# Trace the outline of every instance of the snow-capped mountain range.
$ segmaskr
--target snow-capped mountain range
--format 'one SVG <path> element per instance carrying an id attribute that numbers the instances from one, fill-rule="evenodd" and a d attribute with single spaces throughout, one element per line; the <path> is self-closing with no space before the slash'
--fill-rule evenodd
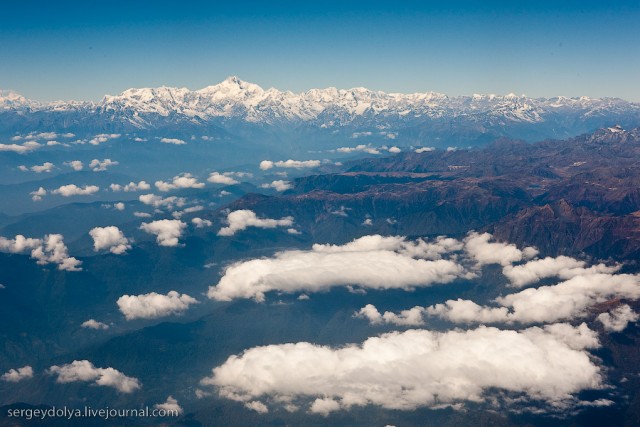
<path id="1" fill-rule="evenodd" d="M 0 114 L 14 116 L 8 123 L 15 127 L 32 115 L 55 127 L 71 128 L 83 126 L 119 130 L 147 130 L 185 125 L 189 126 L 212 125 L 225 127 L 246 124 L 257 124 L 263 126 L 294 126 L 306 128 L 349 130 L 369 131 L 386 130 L 415 137 L 438 130 L 460 133 L 501 134 L 523 138 L 560 137 L 617 124 L 630 127 L 640 125 L 640 105 L 617 98 L 530 98 L 523 95 L 477 95 L 453 97 L 433 92 L 407 94 L 373 91 L 365 88 L 341 89 L 314 89 L 300 93 L 263 88 L 230 76 L 221 83 L 198 90 L 168 87 L 129 89 L 118 95 L 107 95 L 99 102 L 60 101 L 48 103 L 33 101 L 13 92 L 0 92 Z M 511 128 L 525 130 L 521 136 Z M 6 124 L 0 131 L 11 131 Z M 532 132 L 533 126 L 540 128 Z"/>

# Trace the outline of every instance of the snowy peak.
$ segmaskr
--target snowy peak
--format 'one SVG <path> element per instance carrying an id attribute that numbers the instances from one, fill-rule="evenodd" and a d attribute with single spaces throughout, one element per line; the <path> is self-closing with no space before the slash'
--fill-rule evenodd
<path id="1" fill-rule="evenodd" d="M 118 95 L 107 95 L 98 103 L 59 102 L 51 103 L 37 103 L 12 92 L 0 92 L 0 111 L 22 110 L 95 114 L 107 122 L 142 128 L 188 123 L 199 124 L 209 122 L 258 123 L 266 125 L 308 125 L 325 129 L 352 125 L 363 128 L 396 129 L 404 127 L 429 126 L 437 121 L 444 128 L 452 121 L 482 132 L 493 129 L 500 133 L 508 125 L 531 125 L 546 122 L 553 128 L 555 122 L 561 127 L 566 123 L 589 123 L 585 130 L 611 126 L 615 123 L 633 124 L 637 118 L 640 122 L 640 105 L 615 98 L 592 99 L 587 97 L 571 98 L 561 96 L 548 99 L 529 97 L 512 93 L 506 95 L 482 94 L 452 97 L 436 92 L 414 93 L 389 93 L 358 87 L 348 89 L 326 88 L 297 93 L 270 88 L 266 90 L 258 85 L 244 81 L 236 76 L 230 76 L 220 83 L 197 90 L 167 87 L 128 89 Z"/>

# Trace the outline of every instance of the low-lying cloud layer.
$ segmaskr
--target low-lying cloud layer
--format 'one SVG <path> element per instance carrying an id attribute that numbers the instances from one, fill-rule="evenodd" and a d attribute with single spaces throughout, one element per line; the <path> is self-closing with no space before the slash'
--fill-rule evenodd
<path id="1" fill-rule="evenodd" d="M 56 382 L 60 383 L 83 382 L 90 382 L 100 386 L 111 387 L 122 393 L 131 393 L 141 387 L 140 382 L 135 378 L 126 376 L 121 372 L 111 367 L 105 368 L 97 368 L 88 360 L 76 360 L 71 363 L 60 366 L 56 365 L 50 367 L 48 371 L 50 374 L 58 376 Z"/>
<path id="2" fill-rule="evenodd" d="M 480 327 L 475 330 L 439 332 L 416 330 L 389 333 L 368 339 L 361 344 L 334 348 L 304 342 L 256 347 L 234 356 L 213 370 L 213 375 L 200 381 L 203 386 L 215 386 L 221 396 L 246 403 L 257 402 L 281 406 L 286 405 L 288 410 L 300 409 L 325 415 L 335 410 L 368 405 L 400 410 L 411 410 L 421 407 L 439 407 L 467 402 L 481 402 L 489 400 L 495 390 L 512 393 L 560 407 L 575 400 L 574 395 L 584 390 L 602 388 L 601 372 L 586 350 L 599 346 L 597 335 L 584 324 L 576 327 L 566 324 L 556 324 L 542 328 L 534 327 L 520 331 L 502 330 L 490 327 Z"/>
<path id="3" fill-rule="evenodd" d="M 263 301 L 267 292 L 276 290 L 289 293 L 300 292 L 317 292 L 326 291 L 336 286 L 359 286 L 366 289 L 401 289 L 410 290 L 416 287 L 428 286 L 438 283 L 449 283 L 460 277 L 466 277 L 465 269 L 454 261 L 440 259 L 442 247 L 448 247 L 454 243 L 445 239 L 431 243 L 420 241 L 411 242 L 399 237 L 385 237 L 374 235 L 360 238 L 344 245 L 314 245 L 310 251 L 296 250 L 278 252 L 273 258 L 257 259 L 237 263 L 229 266 L 218 284 L 209 288 L 208 296 L 213 299 L 227 301 L 236 298 L 253 298 L 259 301 Z"/>

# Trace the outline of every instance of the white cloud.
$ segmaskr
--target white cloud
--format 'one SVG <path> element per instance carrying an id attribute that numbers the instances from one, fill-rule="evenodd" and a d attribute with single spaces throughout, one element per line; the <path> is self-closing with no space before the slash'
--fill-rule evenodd
<path id="1" fill-rule="evenodd" d="M 255 411 L 261 414 L 264 414 L 269 412 L 268 408 L 266 405 L 259 401 L 250 401 L 252 402 L 247 402 L 244 406 L 248 409 Z"/>
<path id="2" fill-rule="evenodd" d="M 452 322 L 463 323 L 481 322 L 485 323 L 512 322 L 525 323 L 547 323 L 582 317 L 587 314 L 587 309 L 596 304 L 604 302 L 611 298 L 626 298 L 635 300 L 640 299 L 640 276 L 627 274 L 604 274 L 600 273 L 577 276 L 555 285 L 526 289 L 522 291 L 497 298 L 496 301 L 499 307 L 480 306 L 474 302 L 460 299 L 447 301 L 443 304 L 437 304 L 427 309 L 429 314 L 441 317 Z"/>
<path id="3" fill-rule="evenodd" d="M 196 227 L 197 228 L 203 228 L 212 226 L 212 222 L 209 220 L 203 219 L 198 217 L 194 217 L 191 221 Z"/>
<path id="4" fill-rule="evenodd" d="M 58 194 L 64 197 L 79 196 L 90 195 L 95 193 L 99 191 L 99 187 L 94 185 L 85 185 L 84 187 L 80 187 L 74 184 L 68 184 L 60 187 L 51 191 L 52 194 Z"/>
<path id="5" fill-rule="evenodd" d="M 78 171 L 84 170 L 83 169 L 84 166 L 82 161 L 78 160 L 72 160 L 74 161 L 67 162 L 64 164 L 70 166 L 73 170 Z"/>
<path id="6" fill-rule="evenodd" d="M 37 263 L 41 265 L 52 263 L 58 264 L 59 270 L 74 271 L 80 270 L 81 261 L 68 256 L 68 250 L 63 241 L 63 236 L 59 234 L 50 234 L 41 239 L 27 238 L 22 235 L 16 235 L 14 239 L 10 239 L 0 236 L 0 252 L 13 253 L 23 253 L 31 250 L 31 257 L 37 260 Z"/>
<path id="7" fill-rule="evenodd" d="M 262 170 L 268 170 L 273 168 L 274 166 L 274 161 L 264 160 L 260 162 L 259 167 Z"/>
<path id="8" fill-rule="evenodd" d="M 298 235 L 303 234 L 300 231 L 294 228 L 289 228 L 288 230 L 287 228 L 287 233 L 295 235 Z"/>
<path id="9" fill-rule="evenodd" d="M 204 207 L 200 205 L 195 205 L 197 206 L 193 206 L 183 209 L 185 210 L 173 212 L 172 215 L 174 218 L 179 219 L 185 214 L 197 212 L 204 210 Z"/>
<path id="10" fill-rule="evenodd" d="M 120 162 L 114 161 L 110 159 L 104 159 L 101 161 L 97 159 L 94 159 L 90 162 L 89 167 L 95 172 L 106 171 L 108 167 L 118 165 L 119 163 Z"/>
<path id="11" fill-rule="evenodd" d="M 152 194 L 139 195 L 139 201 L 146 205 L 150 205 L 156 208 L 165 207 L 170 210 L 176 207 L 183 207 L 186 201 L 184 198 L 180 197 L 173 196 L 165 198 Z"/>
<path id="12" fill-rule="evenodd" d="M 232 185 L 237 184 L 240 182 L 233 178 L 232 177 L 231 175 L 227 173 L 221 174 L 217 172 L 212 172 L 209 176 L 207 180 L 209 182 L 216 184 Z"/>
<path id="13" fill-rule="evenodd" d="M 144 218 L 149 218 L 153 216 L 150 214 L 149 213 L 136 211 L 136 212 L 133 213 L 135 217 Z"/>
<path id="14" fill-rule="evenodd" d="M 260 187 L 263 188 L 270 188 L 274 189 L 279 192 L 282 192 L 290 189 L 294 187 L 293 186 L 289 181 L 279 180 L 275 180 L 270 183 L 266 183 L 261 185 Z"/>
<path id="15" fill-rule="evenodd" d="M 628 325 L 630 323 L 636 322 L 640 317 L 638 314 L 633 311 L 629 305 L 624 304 L 611 311 L 610 313 L 602 313 L 597 316 L 597 320 L 604 325 L 605 330 L 615 332 L 622 332 Z"/>
<path id="16" fill-rule="evenodd" d="M 125 208 L 125 204 L 122 202 L 118 202 L 113 205 L 113 206 L 116 210 L 123 211 Z"/>
<path id="17" fill-rule="evenodd" d="M 121 255 L 131 248 L 129 241 L 118 227 L 114 226 L 109 226 L 105 227 L 94 227 L 89 233 L 94 241 L 94 251 L 107 250 L 114 254 Z"/>
<path id="18" fill-rule="evenodd" d="M 227 196 L 232 194 L 233 193 L 223 190 L 219 193 L 219 197 L 222 197 Z"/>
<path id="19" fill-rule="evenodd" d="M 400 148 L 396 146 L 393 146 L 388 149 L 388 150 L 391 154 L 392 153 L 396 154 L 401 152 L 401 150 Z"/>
<path id="20" fill-rule="evenodd" d="M 498 242 L 490 242 L 492 235 L 488 233 L 479 234 L 475 232 L 470 232 L 465 240 L 465 251 L 476 261 L 478 266 L 489 264 L 498 264 L 506 266 L 519 261 L 536 256 L 538 252 L 534 248 L 528 247 L 521 251 L 515 245 Z"/>
<path id="21" fill-rule="evenodd" d="M 22 144 L 0 144 L 0 152 L 7 151 L 15 152 L 22 154 L 27 153 L 41 147 L 41 144 L 34 141 L 28 141 Z"/>
<path id="22" fill-rule="evenodd" d="M 93 319 L 89 319 L 81 324 L 81 327 L 90 329 L 101 330 L 105 330 L 109 329 L 109 325 L 106 324 L 95 320 Z"/>
<path id="23" fill-rule="evenodd" d="M 145 181 L 141 181 L 137 183 L 131 182 L 123 186 L 119 184 L 111 184 L 110 189 L 114 192 L 124 191 L 127 192 L 134 192 L 144 190 L 150 190 L 152 186 Z"/>
<path id="24" fill-rule="evenodd" d="M 526 264 L 516 266 L 508 265 L 503 268 L 503 273 L 510 281 L 513 287 L 521 287 L 536 283 L 545 278 L 558 277 L 562 279 L 568 279 L 575 276 L 596 273 L 613 273 L 619 270 L 622 266 L 618 265 L 609 267 L 603 264 L 596 265 L 589 268 L 585 268 L 586 263 L 566 256 L 560 256 L 556 258 L 548 257 L 527 262 Z"/>
<path id="25" fill-rule="evenodd" d="M 109 140 L 118 138 L 122 135 L 118 134 L 99 134 L 94 136 L 89 142 L 89 144 L 96 145 L 109 141 Z"/>
<path id="26" fill-rule="evenodd" d="M 326 417 L 332 412 L 340 410 L 340 403 L 336 400 L 329 398 L 317 398 L 310 407 L 309 412 L 319 414 Z"/>
<path id="27" fill-rule="evenodd" d="M 373 225 L 372 219 L 370 218 L 368 218 L 364 220 L 362 224 L 364 226 L 369 226 Z"/>
<path id="28" fill-rule="evenodd" d="M 218 233 L 219 236 L 233 236 L 236 232 L 244 230 L 249 227 L 266 228 L 272 228 L 289 226 L 293 225 L 293 217 L 285 217 L 279 220 L 266 218 L 266 219 L 257 218 L 256 214 L 250 210 L 238 210 L 229 213 L 227 216 L 227 221 L 229 225 L 220 229 Z"/>
<path id="29" fill-rule="evenodd" d="M 163 143 L 177 145 L 182 145 L 186 144 L 186 142 L 180 139 L 174 138 L 162 138 L 159 140 Z"/>
<path id="30" fill-rule="evenodd" d="M 288 293 L 301 292 L 317 292 L 326 291 L 335 286 L 357 286 L 370 289 L 401 289 L 410 290 L 416 287 L 429 286 L 436 283 L 448 283 L 460 277 L 468 277 L 462 266 L 451 260 L 435 260 L 415 259 L 414 257 L 427 255 L 426 251 L 421 252 L 418 248 L 419 243 L 406 241 L 400 237 L 385 237 L 374 235 L 360 238 L 344 245 L 313 245 L 312 250 L 293 250 L 276 253 L 273 258 L 254 259 L 233 264 L 226 269 L 218 285 L 209 288 L 208 297 L 219 300 L 231 300 L 235 298 L 252 298 L 262 301 L 266 292 L 277 290 Z"/>
<path id="31" fill-rule="evenodd" d="M 433 147 L 421 147 L 414 150 L 414 152 L 419 154 L 421 153 L 434 151 L 436 149 Z"/>
<path id="32" fill-rule="evenodd" d="M 410 309 L 401 311 L 400 314 L 397 314 L 387 311 L 382 315 L 375 306 L 371 304 L 368 304 L 355 313 L 356 317 L 364 318 L 368 320 L 370 324 L 379 324 L 388 323 L 403 326 L 418 326 L 424 324 L 423 315 L 425 308 L 417 306 Z"/>
<path id="33" fill-rule="evenodd" d="M 317 160 L 298 161 L 290 159 L 285 161 L 279 161 L 275 162 L 267 160 L 262 161 L 259 166 L 261 170 L 268 170 L 274 167 L 285 168 L 294 168 L 298 169 L 307 168 L 311 168 L 320 166 L 321 162 Z"/>
<path id="34" fill-rule="evenodd" d="M 43 187 L 39 187 L 39 189 L 35 191 L 28 193 L 33 197 L 31 197 L 33 201 L 38 201 L 42 200 L 42 196 L 43 198 L 47 193 L 47 192 Z"/>
<path id="35" fill-rule="evenodd" d="M 54 132 L 43 132 L 33 136 L 35 137 L 35 138 L 48 140 L 52 140 L 57 138 L 58 136 L 58 134 Z"/>
<path id="36" fill-rule="evenodd" d="M 158 181 L 155 182 L 155 186 L 161 191 L 165 192 L 177 189 L 192 188 L 202 188 L 206 185 L 200 182 L 189 173 L 184 173 L 173 178 L 172 182 Z"/>
<path id="37" fill-rule="evenodd" d="M 260 399 L 275 405 L 294 401 L 298 403 L 313 401 L 309 409 L 321 413 L 358 406 L 373 405 L 396 410 L 413 410 L 419 407 L 438 407 L 443 404 L 487 401 L 498 391 L 522 394 L 531 400 L 541 400 L 557 407 L 573 402 L 578 392 L 602 388 L 602 373 L 586 350 L 598 346 L 597 335 L 583 324 L 577 327 L 562 325 L 516 331 L 485 327 L 464 331 L 433 332 L 426 330 L 413 330 L 389 333 L 368 339 L 363 343 L 334 348 L 304 342 L 256 347 L 230 357 L 221 365 L 213 369 L 212 375 L 200 381 L 203 386 L 215 386 L 222 397 L 244 402 Z"/>
<path id="38" fill-rule="evenodd" d="M 50 367 L 48 372 L 53 375 L 57 375 L 57 383 L 85 382 L 91 382 L 97 385 L 111 387 L 122 393 L 130 393 L 139 389 L 141 385 L 138 379 L 124 375 L 123 373 L 111 367 L 105 368 L 97 368 L 92 363 L 87 360 L 75 360 L 71 363 L 60 366 L 55 365 Z"/>
<path id="39" fill-rule="evenodd" d="M 32 378 L 34 373 L 32 367 L 27 365 L 21 368 L 15 369 L 11 369 L 5 373 L 0 377 L 1 380 L 8 382 L 16 383 L 24 380 Z"/>
<path id="40" fill-rule="evenodd" d="M 372 147 L 369 145 L 360 144 L 355 147 L 342 147 L 337 149 L 336 151 L 341 153 L 362 152 L 375 155 L 381 154 L 381 152 L 376 148 Z"/>
<path id="41" fill-rule="evenodd" d="M 19 166 L 20 171 L 25 171 L 25 172 L 30 170 L 36 173 L 44 173 L 42 172 L 50 173 L 54 168 L 55 170 L 55 165 L 50 162 L 46 162 L 41 165 L 35 165 L 29 168 L 23 165 Z"/>
<path id="42" fill-rule="evenodd" d="M 171 220 L 165 219 L 151 222 L 152 223 L 143 223 L 139 228 L 150 234 L 156 235 L 157 243 L 161 246 L 173 247 L 178 246 L 181 235 L 187 224 L 179 220 Z"/>
<path id="43" fill-rule="evenodd" d="M 171 396 L 168 396 L 167 400 L 163 403 L 154 405 L 154 408 L 166 411 L 166 413 L 175 416 L 182 414 L 184 412 L 182 407 L 179 405 L 177 400 Z"/>
<path id="44" fill-rule="evenodd" d="M 152 292 L 147 294 L 137 295 L 125 295 L 120 297 L 117 301 L 118 308 L 125 316 L 127 320 L 140 319 L 153 319 L 182 313 L 188 309 L 190 305 L 199 303 L 197 300 L 186 294 L 180 294 L 175 291 L 171 291 L 165 295 Z"/>
<path id="45" fill-rule="evenodd" d="M 64 243 L 62 234 L 50 234 L 46 235 L 40 246 L 34 248 L 31 252 L 31 257 L 37 259 L 37 263 L 41 265 L 52 263 L 54 264 L 58 264 L 58 269 L 66 271 L 80 271 L 82 262 L 68 255 L 68 249 Z"/>

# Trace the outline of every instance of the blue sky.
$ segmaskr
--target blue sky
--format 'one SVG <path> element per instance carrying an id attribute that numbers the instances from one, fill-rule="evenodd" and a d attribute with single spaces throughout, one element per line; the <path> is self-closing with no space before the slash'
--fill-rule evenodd
<path id="1" fill-rule="evenodd" d="M 532 96 L 615 96 L 640 102 L 640 1 L 620 1 L 608 6 L 602 2 L 547 1 L 349 2 L 324 1 L 315 3 L 286 1 L 170 2 L 166 1 L 84 1 L 12 2 L 3 6 L 0 28 L 0 89 L 13 89 L 33 99 L 100 99 L 105 93 L 116 94 L 130 87 L 175 86 L 199 89 L 233 75 L 263 86 L 298 92 L 315 87 L 335 86 L 341 88 L 363 86 L 377 90 L 407 92 L 437 91 L 452 95 L 479 93 L 522 93 Z"/>

